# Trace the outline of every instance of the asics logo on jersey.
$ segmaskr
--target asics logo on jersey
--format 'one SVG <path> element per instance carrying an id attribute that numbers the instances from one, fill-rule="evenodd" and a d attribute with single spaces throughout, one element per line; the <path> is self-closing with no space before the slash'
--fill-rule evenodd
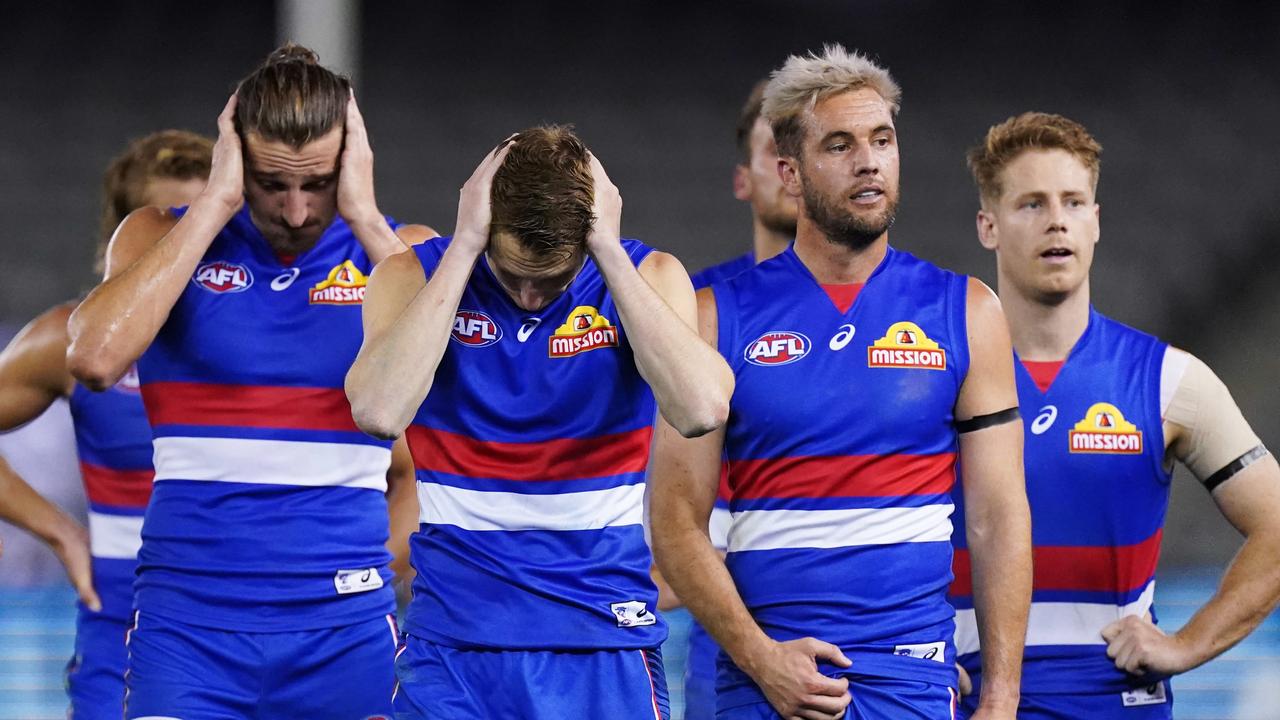
<path id="1" fill-rule="evenodd" d="M 747 362 L 760 366 L 773 366 L 789 364 L 799 360 L 808 354 L 812 346 L 810 340 L 802 333 L 786 331 L 772 331 L 764 334 L 747 345 L 744 351 L 744 358 Z"/>
<path id="2" fill-rule="evenodd" d="M 946 369 L 946 354 L 935 341 L 931 340 L 921 328 L 912 322 L 902 321 L 890 326 L 883 337 L 874 341 L 868 349 L 868 368 L 900 368 L 942 370 Z"/>
<path id="3" fill-rule="evenodd" d="M 1041 408 L 1031 425 L 1031 432 L 1036 435 L 1040 435 L 1047 431 L 1054 423 L 1058 414 L 1058 409 L 1053 405 L 1047 405 Z"/>
<path id="4" fill-rule="evenodd" d="M 482 312 L 470 310 L 459 310 L 455 317 L 451 335 L 451 339 L 461 344 L 472 347 L 486 347 L 499 341 L 503 335 L 501 329 L 492 318 Z"/>
<path id="5" fill-rule="evenodd" d="M 541 318 L 527 318 L 517 330 L 517 340 L 521 343 L 526 342 L 535 329 L 541 324 Z"/>
<path id="6" fill-rule="evenodd" d="M 1084 419 L 1074 425 L 1074 429 L 1069 432 L 1069 448 L 1072 453 L 1138 454 L 1143 452 L 1142 434 L 1134 424 L 1126 420 L 1120 410 L 1110 403 L 1100 402 L 1092 405 L 1086 413 Z"/>
<path id="7" fill-rule="evenodd" d="M 290 287 L 295 279 L 300 275 L 300 268 L 295 267 L 286 269 L 283 273 L 272 280 L 270 284 L 271 289 L 275 291 L 282 291 Z"/>
<path id="8" fill-rule="evenodd" d="M 849 344 L 855 333 L 855 327 L 851 324 L 843 324 L 838 332 L 830 338 L 829 345 L 830 349 L 834 351 L 839 351 L 845 348 Z"/>
<path id="9" fill-rule="evenodd" d="M 333 268 L 324 280 L 309 290 L 309 304 L 343 305 L 360 304 L 365 297 L 367 278 L 349 258 Z"/>
<path id="10" fill-rule="evenodd" d="M 589 306 L 578 306 L 573 309 L 564 323 L 557 328 L 549 339 L 549 357 L 554 358 L 571 357 L 581 353 L 601 348 L 618 346 L 618 330 L 596 308 Z"/>
<path id="11" fill-rule="evenodd" d="M 240 292 L 245 290 L 253 285 L 253 276 L 250 270 L 244 265 L 219 260 L 200 264 L 193 275 L 192 282 L 206 290 L 217 294 Z"/>

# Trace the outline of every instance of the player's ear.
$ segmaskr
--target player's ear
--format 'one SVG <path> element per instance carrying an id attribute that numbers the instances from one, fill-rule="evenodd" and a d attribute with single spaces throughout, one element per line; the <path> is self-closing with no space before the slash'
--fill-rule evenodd
<path id="1" fill-rule="evenodd" d="M 750 201 L 752 190 L 752 183 L 748 167 L 741 164 L 737 164 L 734 169 L 732 183 L 733 181 L 733 193 L 735 198 L 742 201 Z"/>
<path id="2" fill-rule="evenodd" d="M 993 215 L 985 210 L 981 209 L 977 213 L 975 221 L 979 241 L 982 246 L 989 250 L 996 250 L 998 246 L 997 236 L 998 232 Z"/>
<path id="3" fill-rule="evenodd" d="M 1094 243 L 1097 244 L 1100 240 L 1100 217 L 1101 205 L 1095 202 L 1094 210 L 1095 214 L 1095 222 L 1097 223 L 1099 230 L 1098 234 L 1095 238 Z"/>
<path id="4" fill-rule="evenodd" d="M 797 158 L 785 157 L 779 157 L 777 163 L 777 170 L 785 191 L 790 197 L 800 197 L 802 194 L 802 186 L 799 174 L 799 162 Z"/>

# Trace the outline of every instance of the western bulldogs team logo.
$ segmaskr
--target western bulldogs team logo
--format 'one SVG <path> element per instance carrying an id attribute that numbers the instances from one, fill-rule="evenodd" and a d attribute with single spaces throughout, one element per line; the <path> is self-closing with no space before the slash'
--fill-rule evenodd
<path id="1" fill-rule="evenodd" d="M 895 323 L 889 327 L 884 337 L 875 340 L 872 346 L 868 347 L 868 368 L 900 368 L 946 370 L 946 354 L 935 341 L 931 340 L 919 326 L 912 322 L 904 321 Z"/>
<path id="2" fill-rule="evenodd" d="M 612 325 L 608 319 L 600 314 L 594 306 L 578 306 L 573 309 L 564 323 L 557 328 L 549 339 L 549 357 L 554 358 L 570 357 L 599 348 L 616 347 L 620 343 L 617 327 Z"/>
<path id="3" fill-rule="evenodd" d="M 245 290 L 253 285 L 253 276 L 250 270 L 243 265 L 220 260 L 201 264 L 197 269 L 192 278 L 192 282 L 206 290 L 218 294 L 240 292 Z"/>
<path id="4" fill-rule="evenodd" d="M 493 319 L 483 312 L 468 310 L 459 310 L 455 317 L 451 334 L 452 340 L 470 347 L 486 347 L 499 341 L 502 336 L 502 330 Z"/>
<path id="5" fill-rule="evenodd" d="M 760 366 L 775 366 L 793 363 L 806 356 L 812 348 L 809 338 L 799 332 L 781 331 L 772 331 L 764 334 L 747 345 L 744 351 L 744 358 L 747 362 Z"/>
<path id="6" fill-rule="evenodd" d="M 362 304 L 366 292 L 367 278 L 352 261 L 348 259 L 331 269 L 326 278 L 309 290 L 309 304 L 345 305 Z"/>
<path id="7" fill-rule="evenodd" d="M 1074 429 L 1069 432 L 1069 450 L 1073 453 L 1138 454 L 1143 452 L 1142 434 L 1133 423 L 1126 421 L 1120 410 L 1110 403 L 1100 402 L 1092 405 L 1087 411 L 1084 419 L 1074 425 Z"/>

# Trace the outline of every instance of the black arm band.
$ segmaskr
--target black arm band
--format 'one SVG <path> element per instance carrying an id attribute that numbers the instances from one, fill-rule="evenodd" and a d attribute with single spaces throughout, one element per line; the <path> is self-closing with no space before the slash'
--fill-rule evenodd
<path id="1" fill-rule="evenodd" d="M 969 419 L 955 422 L 955 427 L 959 435 L 1014 421 L 1020 418 L 1019 407 L 1012 407 L 1004 410 L 989 414 L 977 416 Z"/>
<path id="2" fill-rule="evenodd" d="M 1205 488 L 1211 492 L 1232 477 L 1269 453 L 1263 445 L 1258 445 L 1245 453 L 1202 481 Z"/>

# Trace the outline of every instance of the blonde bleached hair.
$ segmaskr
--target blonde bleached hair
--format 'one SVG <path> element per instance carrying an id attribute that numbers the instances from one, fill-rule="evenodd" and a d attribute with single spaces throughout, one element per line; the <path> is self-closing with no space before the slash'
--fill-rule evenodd
<path id="1" fill-rule="evenodd" d="M 1027 112 L 990 127 L 982 143 L 967 152 L 967 161 L 984 203 L 994 204 L 1004 192 L 1000 174 L 1010 163 L 1025 152 L 1033 150 L 1063 150 L 1075 157 L 1090 173 L 1092 190 L 1096 192 L 1100 169 L 1101 145 L 1082 124 L 1060 115 L 1038 112 Z"/>
<path id="2" fill-rule="evenodd" d="M 887 70 L 858 51 L 851 52 L 839 44 L 827 44 L 821 53 L 811 52 L 807 56 L 792 55 L 779 69 L 774 71 L 764 93 L 762 113 L 771 126 L 781 156 L 800 157 L 806 128 L 805 118 L 821 100 L 845 92 L 867 87 L 879 94 L 890 107 L 891 114 L 896 115 L 900 107 L 901 89 Z"/>

